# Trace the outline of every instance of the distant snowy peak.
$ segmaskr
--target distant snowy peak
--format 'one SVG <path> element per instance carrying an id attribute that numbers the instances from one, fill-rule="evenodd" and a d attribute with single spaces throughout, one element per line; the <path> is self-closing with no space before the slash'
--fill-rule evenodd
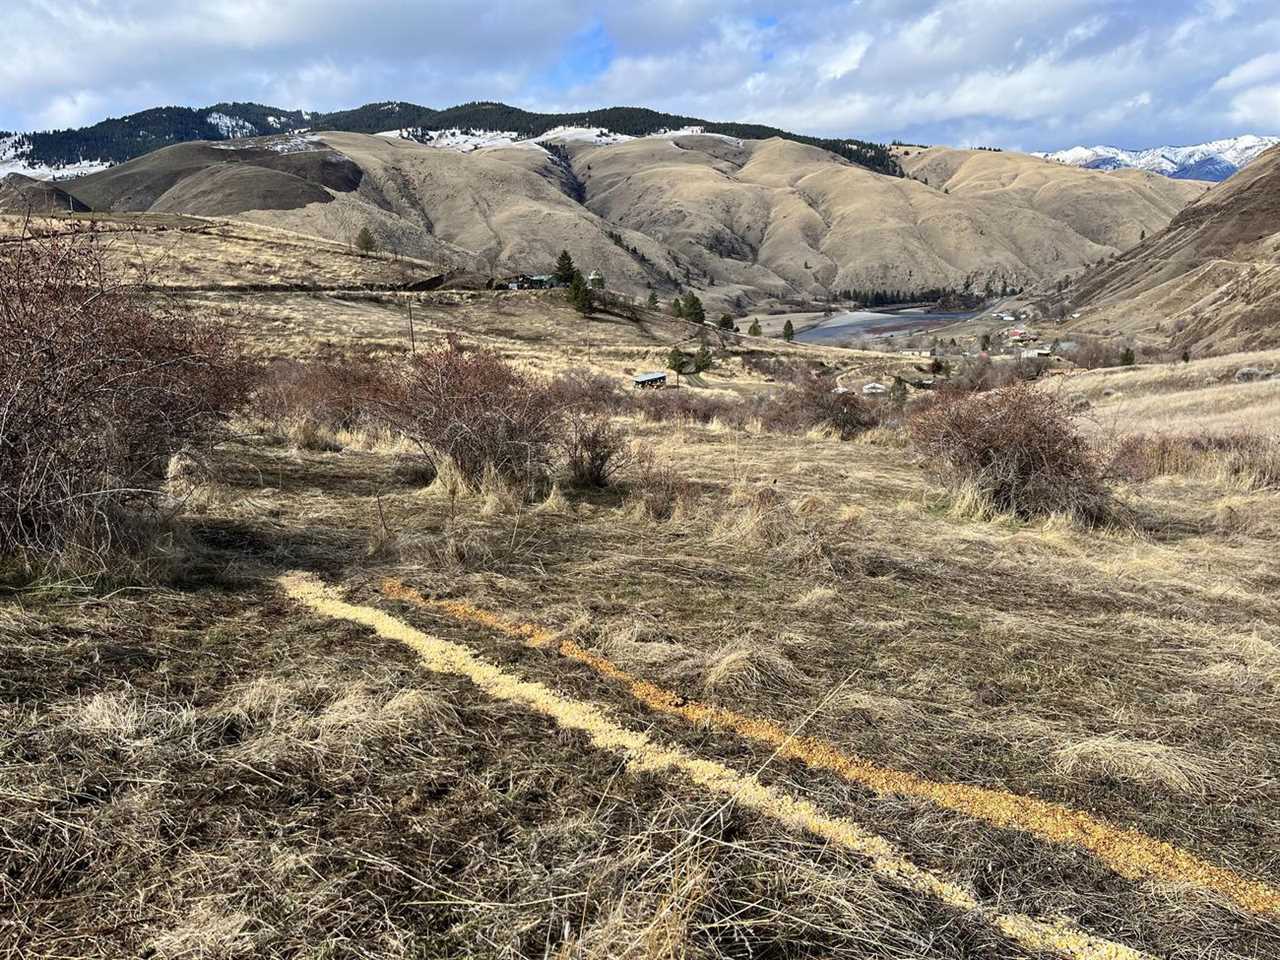
<path id="1" fill-rule="evenodd" d="M 1270 148 L 1280 143 L 1280 137 L 1249 134 L 1190 146 L 1165 146 L 1143 150 L 1131 150 L 1102 145 L 1091 147 L 1079 146 L 1051 153 L 1040 153 L 1035 155 L 1066 164 L 1094 169 L 1139 169 L 1179 179 L 1225 180 Z"/>

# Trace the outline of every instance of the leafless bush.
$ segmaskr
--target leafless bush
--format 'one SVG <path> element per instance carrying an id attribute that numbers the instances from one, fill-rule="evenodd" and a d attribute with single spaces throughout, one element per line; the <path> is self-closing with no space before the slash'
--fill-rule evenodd
<path id="1" fill-rule="evenodd" d="M 1093 339 L 1081 339 L 1070 358 L 1077 366 L 1087 369 L 1097 369 L 1124 366 L 1132 362 L 1132 349 L 1125 344 L 1115 340 Z M 1128 350 L 1129 357 L 1125 357 Z"/>
<path id="2" fill-rule="evenodd" d="M 1145 481 L 1158 476 L 1173 475 L 1195 476 L 1255 489 L 1270 489 L 1280 487 L 1280 439 L 1256 433 L 1237 432 L 1221 434 L 1206 433 L 1186 435 L 1130 435 L 1118 441 L 1111 453 L 1106 474 L 1132 481 Z"/>
<path id="3" fill-rule="evenodd" d="M 1023 384 L 972 396 L 945 396 L 913 418 L 909 425 L 914 442 L 951 484 L 969 484 L 988 498 L 996 510 L 1026 518 L 1062 513 L 1097 522 L 1105 513 L 1110 499 L 1096 455 L 1076 429 L 1064 401 L 1050 394 Z"/>
<path id="4" fill-rule="evenodd" d="M 998 389 L 1039 376 L 1044 366 L 1043 362 L 1014 362 L 996 363 L 985 355 L 965 360 L 941 386 L 941 392 L 949 394 L 970 394 Z"/>
<path id="5" fill-rule="evenodd" d="M 843 440 L 848 440 L 877 425 L 879 418 L 875 409 L 853 391 L 836 392 L 834 380 L 825 377 L 803 376 L 794 384 L 783 389 L 760 407 L 760 418 L 766 429 L 778 432 L 801 433 L 816 427 L 826 427 L 833 431 Z"/>
<path id="6" fill-rule="evenodd" d="M 231 331 L 223 324 L 198 321 L 171 304 L 148 298 L 113 275 L 101 237 L 89 228 L 7 244 L 0 253 L 0 499 L 0 552 L 59 550 L 78 538 L 104 547 L 128 530 L 119 522 L 124 508 L 153 503 L 171 456 L 182 447 L 209 442 L 229 413 L 246 399 L 252 371 Z"/>
<path id="7" fill-rule="evenodd" d="M 308 449 L 333 447 L 337 432 L 358 430 L 378 423 L 383 418 L 382 407 L 388 388 L 388 368 L 367 360 L 320 361 L 306 362 L 282 360 L 265 367 L 258 378 L 249 406 L 249 412 L 271 426 L 303 441 L 299 445 Z"/>
<path id="8" fill-rule="evenodd" d="M 563 422 L 559 407 L 542 382 L 515 368 L 488 350 L 464 350 L 454 343 L 418 354 L 394 378 L 381 405 L 390 422 L 431 459 L 449 457 L 470 484 L 478 484 L 490 468 L 505 480 L 531 481 L 545 476 L 550 466 L 552 450 L 561 435 Z"/>
<path id="9" fill-rule="evenodd" d="M 691 389 L 640 391 L 632 397 L 631 407 L 651 421 L 659 422 L 680 421 L 705 424 L 715 420 L 731 424 L 741 424 L 747 411 L 745 406 L 735 401 Z"/>
<path id="10" fill-rule="evenodd" d="M 626 432 L 604 415 L 585 413 L 573 413 L 567 419 L 561 443 L 567 467 L 573 480 L 581 486 L 607 487 L 614 475 L 629 462 L 630 444 Z"/>
<path id="11" fill-rule="evenodd" d="M 781 382 L 797 382 L 821 369 L 822 363 L 818 361 L 781 357 L 761 352 L 740 353 L 742 364 L 746 369 Z"/>
<path id="12" fill-rule="evenodd" d="M 692 503 L 696 495 L 695 485 L 669 460 L 658 458 L 649 446 L 633 450 L 634 464 L 632 472 L 635 478 L 633 485 L 634 501 L 640 504 L 645 515 L 655 520 L 668 520 Z"/>
<path id="13" fill-rule="evenodd" d="M 552 380 L 548 388 L 549 394 L 555 404 L 562 409 L 616 413 L 628 408 L 630 398 L 617 378 L 584 368 L 575 368 L 559 375 Z"/>

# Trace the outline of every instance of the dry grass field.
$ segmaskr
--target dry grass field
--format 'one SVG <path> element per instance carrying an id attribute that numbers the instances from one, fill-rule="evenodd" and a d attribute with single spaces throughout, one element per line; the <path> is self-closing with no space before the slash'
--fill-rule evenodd
<path id="1" fill-rule="evenodd" d="M 470 487 L 445 471 L 431 479 L 404 444 L 370 433 L 345 436 L 342 450 L 301 450 L 270 425 L 246 420 L 194 478 L 175 471 L 167 492 L 177 516 L 149 580 L 107 587 L 49 578 L 0 595 L 0 957 L 49 957 L 962 958 L 1265 960 L 1280 954 L 1280 490 L 1176 471 L 1116 485 L 1116 519 L 1101 526 L 984 515 L 936 477 L 895 427 L 850 440 L 621 416 L 617 421 L 647 453 L 605 490 L 578 487 L 561 474 L 526 498 L 493 481 Z M 410 295 L 420 348 L 450 333 L 543 373 L 580 365 L 616 377 L 657 366 L 689 328 L 659 317 L 581 319 L 547 294 L 429 293 L 190 292 L 201 309 L 237 316 L 265 357 L 404 353 Z M 1092 402 L 1085 420 L 1145 433 L 1273 419 L 1280 381 L 1234 384 L 1235 368 L 1276 362 L 1269 354 L 1054 378 Z M 850 379 L 885 375 L 895 358 L 745 340 L 687 390 L 746 395 L 773 387 L 743 356 L 755 352 L 826 364 Z"/>
<path id="2" fill-rule="evenodd" d="M 1261 429 L 1275 433 L 1280 427 L 1280 377 L 1237 383 L 1236 374 L 1243 369 L 1269 374 L 1280 372 L 1280 350 L 1233 354 L 1186 363 L 1156 364 L 1130 369 L 1105 369 L 1078 373 L 1064 381 L 1069 389 L 1086 397 L 1093 405 L 1091 420 L 1106 429 L 1117 433 L 1220 432 Z"/>
<path id="3" fill-rule="evenodd" d="M 394 289 L 436 277 L 446 269 L 442 264 L 383 254 L 361 254 L 346 244 L 242 221 L 163 214 L 120 216 L 81 214 L 70 216 L 37 218 L 28 225 L 35 231 L 59 232 L 92 226 L 99 231 L 113 261 L 122 265 L 132 276 L 159 288 L 174 291 L 298 290 L 355 289 Z M 15 216 L 0 216 L 0 242 L 21 236 L 26 220 Z"/>

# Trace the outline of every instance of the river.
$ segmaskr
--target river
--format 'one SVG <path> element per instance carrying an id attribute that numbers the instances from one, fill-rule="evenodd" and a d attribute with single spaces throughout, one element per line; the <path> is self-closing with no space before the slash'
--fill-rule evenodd
<path id="1" fill-rule="evenodd" d="M 797 332 L 795 339 L 800 342 L 838 346 L 851 344 L 864 337 L 929 329 L 963 321 L 975 316 L 976 312 L 937 313 L 914 309 L 892 312 L 882 312 L 862 310 L 838 313 L 812 327 Z"/>

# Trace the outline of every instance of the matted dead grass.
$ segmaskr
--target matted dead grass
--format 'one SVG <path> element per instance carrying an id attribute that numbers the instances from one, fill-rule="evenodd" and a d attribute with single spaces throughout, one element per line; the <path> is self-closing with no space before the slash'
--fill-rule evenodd
<path id="1" fill-rule="evenodd" d="M 1280 891 L 1198 860 L 1195 856 L 1131 830 L 1119 830 L 1087 814 L 999 791 L 930 782 L 902 772 L 878 767 L 822 741 L 782 728 L 768 719 L 745 716 L 733 710 L 692 701 L 627 673 L 605 658 L 589 652 L 571 640 L 556 640 L 551 631 L 533 624 L 513 622 L 460 601 L 431 601 L 394 579 L 383 584 L 386 596 L 521 639 L 537 647 L 555 646 L 561 654 L 620 684 L 649 709 L 675 716 L 697 727 L 719 727 L 774 748 L 776 756 L 798 759 L 812 767 L 826 769 L 882 793 L 913 796 L 1001 827 L 1018 828 L 1052 841 L 1082 846 L 1124 876 L 1205 888 L 1251 910 L 1280 915 Z M 1054 759 L 1062 776 L 1113 776 L 1187 793 L 1204 793 L 1215 766 L 1159 743 L 1144 743 L 1113 736 L 1097 736 L 1057 748 Z M 736 694 L 800 685 L 804 675 L 786 658 L 761 639 L 743 635 L 710 654 L 704 680 L 706 691 Z M 1261 657 L 1262 645 L 1251 647 Z M 843 684 L 830 695 L 843 693 Z"/>
<path id="2" fill-rule="evenodd" d="M 374 608 L 349 604 L 311 577 L 292 573 L 280 579 L 281 586 L 294 599 L 321 614 L 365 625 L 384 637 L 410 646 L 433 672 L 465 676 L 493 698 L 516 703 L 551 718 L 563 728 L 583 731 L 596 748 L 620 752 L 632 770 L 678 773 L 710 791 L 792 827 L 805 830 L 869 859 L 873 871 L 919 894 L 937 899 L 953 909 L 976 913 L 1019 944 L 1032 951 L 1049 950 L 1080 960 L 1142 960 L 1148 954 L 1092 935 L 1068 923 L 1000 913 L 980 903 L 963 885 L 919 869 L 882 839 L 849 820 L 830 817 L 809 802 L 765 786 L 717 762 L 692 756 L 679 749 L 654 743 L 647 735 L 616 725 L 596 705 L 561 697 L 540 683 L 524 681 L 476 657 L 469 649 L 417 630 Z"/>

